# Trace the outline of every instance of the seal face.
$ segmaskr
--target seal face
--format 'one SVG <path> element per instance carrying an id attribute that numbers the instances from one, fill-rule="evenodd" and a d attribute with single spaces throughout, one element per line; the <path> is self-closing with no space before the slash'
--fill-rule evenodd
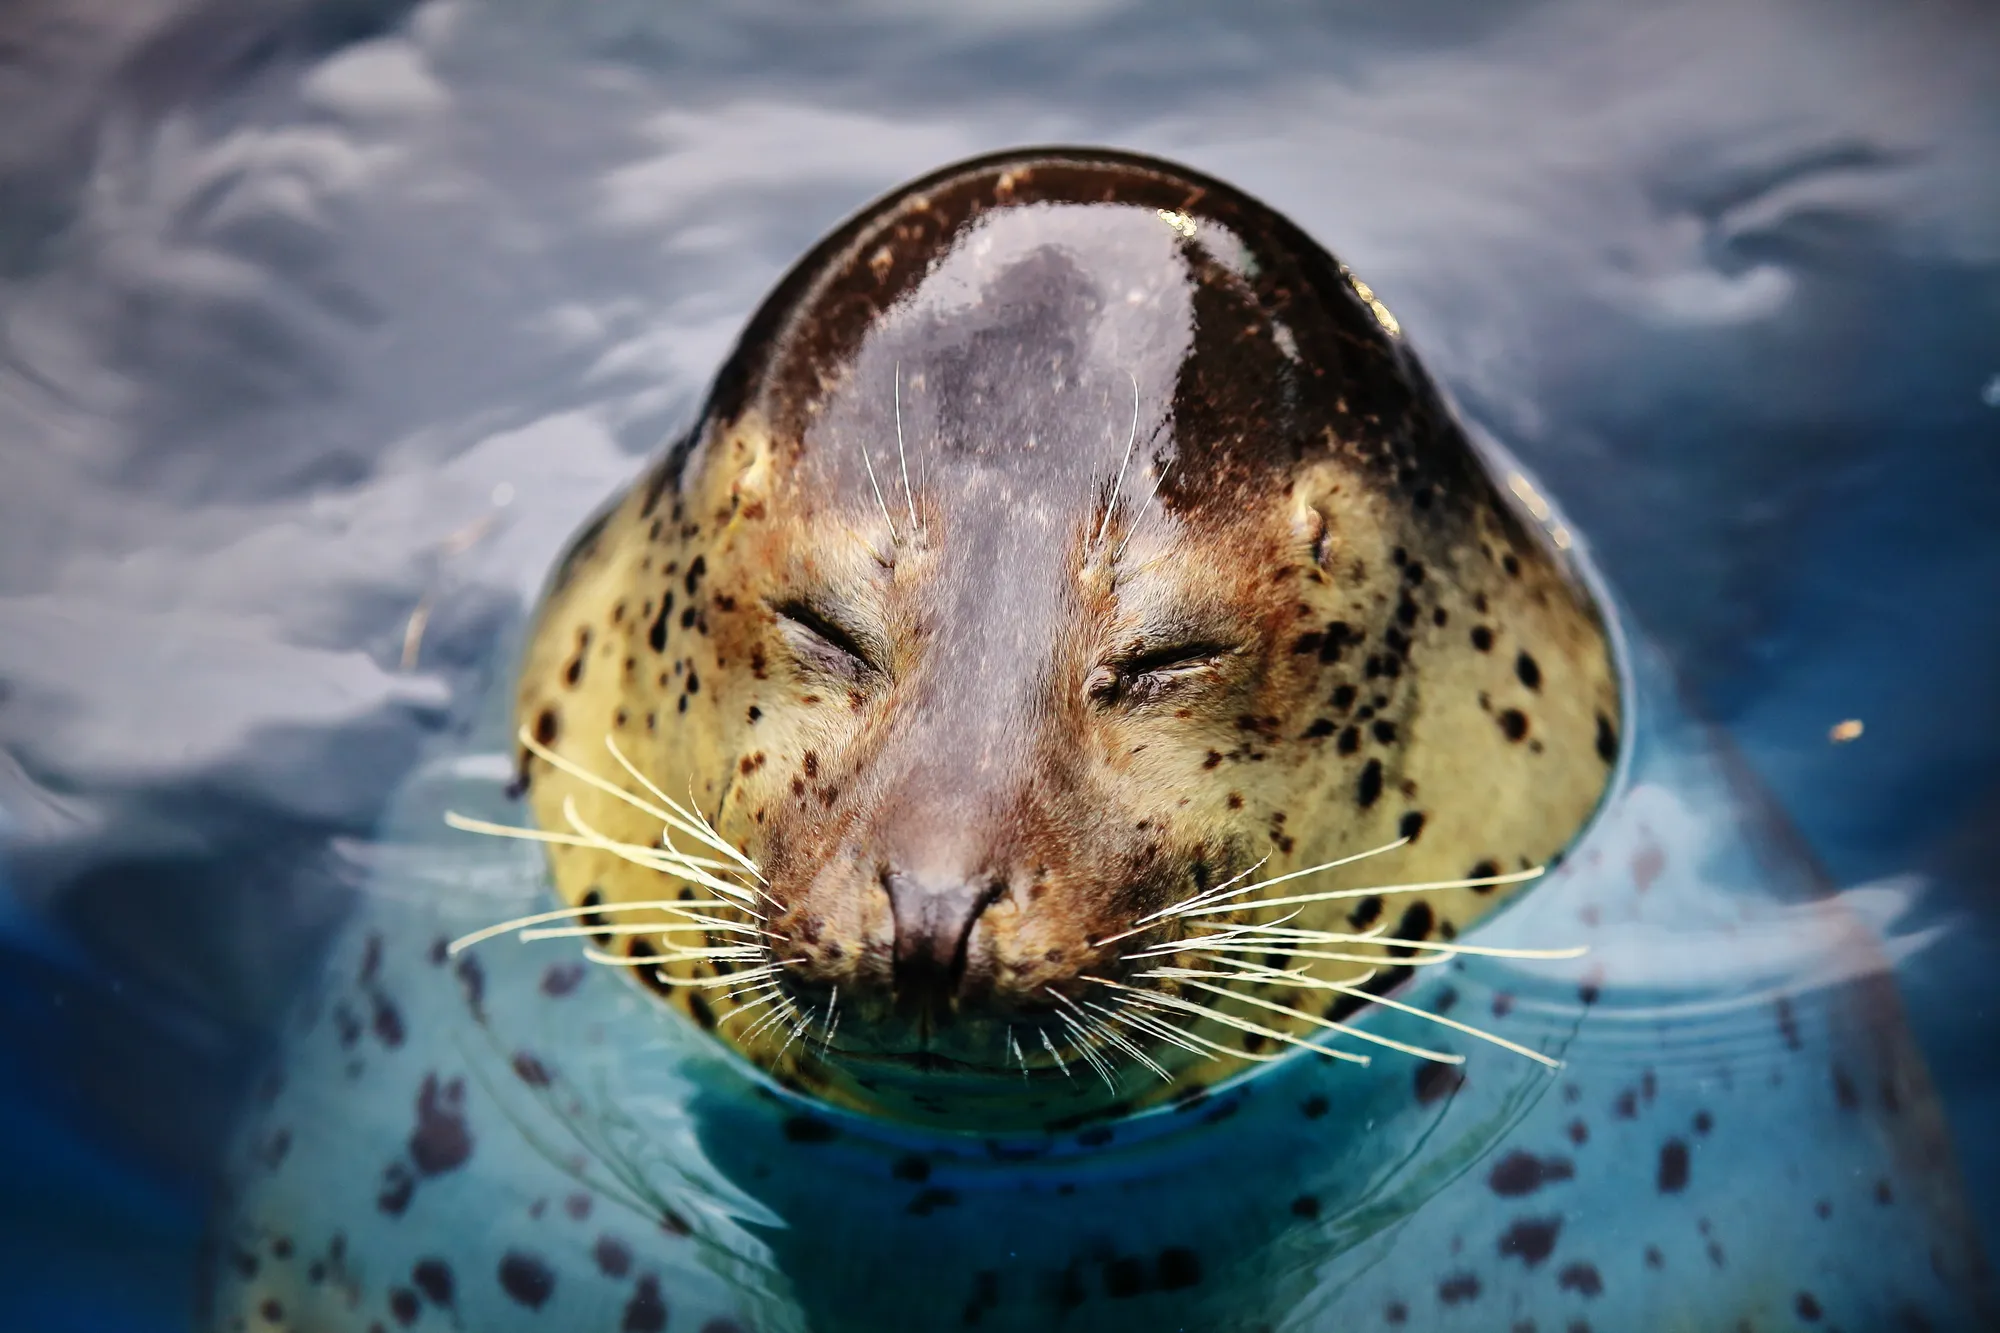
<path id="1" fill-rule="evenodd" d="M 1347 1020 L 1422 966 L 1450 961 L 1457 936 L 1567 846 L 1599 802 L 1619 745 L 1618 677 L 1601 618 L 1556 551 L 1512 509 L 1369 289 L 1294 225 L 1235 189 L 1157 160 L 1049 149 L 985 158 L 943 170 L 872 204 L 809 253 L 754 316 L 691 435 L 580 538 L 546 594 L 520 683 L 521 775 L 550 846 L 555 886 L 594 934 L 592 957 L 618 963 L 787 1085 L 873 1111 L 969 1128 L 1042 1123 L 1174 1095 L 1303 1043 L 1333 1054 L 1371 1039 Z"/>

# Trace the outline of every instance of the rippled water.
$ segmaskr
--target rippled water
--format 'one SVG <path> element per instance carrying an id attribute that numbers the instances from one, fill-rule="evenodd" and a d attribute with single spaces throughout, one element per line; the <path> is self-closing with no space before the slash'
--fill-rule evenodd
<path id="1" fill-rule="evenodd" d="M 742 320 L 780 270 L 843 213 L 905 177 L 982 148 L 1045 140 L 1107 142 L 1162 153 L 1238 183 L 1301 221 L 1381 292 L 1439 378 L 1562 500 L 1639 631 L 1662 648 L 1664 693 L 1723 730 L 1718 761 L 1763 795 L 1751 823 L 1799 877 L 1835 888 L 1886 936 L 1989 1236 L 2000 1162 L 1983 1129 L 2000 1113 L 1990 974 L 2000 943 L 1992 867 L 2000 850 L 2000 528 L 2000 174 L 1995 22 L 1973 6 L 1460 4 L 1211 10 L 1121 2 L 957 6 L 948 20 L 917 4 L 574 7 L 516 4 L 21 5 L 0 16 L 0 336 L 0 824 L 9 840 L 1 902 L 0 1277 L 25 1328 L 181 1327 L 213 1163 L 257 1061 L 357 892 L 378 890 L 386 802 L 421 759 L 459 752 L 546 566 L 570 530 L 687 416 Z M 1830 955 L 1807 926 L 1779 920 L 1763 957 L 1790 978 Z M 1768 975 L 1697 976 L 1668 950 L 1674 981 L 1721 996 L 1758 994 Z"/>

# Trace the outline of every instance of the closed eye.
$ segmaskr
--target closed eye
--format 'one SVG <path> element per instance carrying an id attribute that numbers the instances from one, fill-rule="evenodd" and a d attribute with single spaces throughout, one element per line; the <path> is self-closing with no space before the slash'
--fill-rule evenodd
<path id="1" fill-rule="evenodd" d="M 1101 703 L 1145 703 L 1178 686 L 1193 683 L 1236 652 L 1234 645 L 1209 640 L 1166 644 L 1108 662 L 1092 673 L 1088 687 L 1091 697 Z"/>
<path id="2" fill-rule="evenodd" d="M 772 606 L 795 654 L 804 666 L 852 678 L 880 669 L 862 645 L 861 636 L 848 629 L 823 611 L 803 600 L 793 599 Z"/>

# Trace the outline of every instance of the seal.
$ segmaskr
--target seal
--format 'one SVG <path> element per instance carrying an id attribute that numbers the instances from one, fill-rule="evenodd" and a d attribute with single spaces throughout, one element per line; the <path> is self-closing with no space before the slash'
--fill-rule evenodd
<path id="1" fill-rule="evenodd" d="M 961 1126 L 1036 1124 L 1187 1093 L 1218 1052 L 1253 1061 L 1289 1044 L 1366 1050 L 1345 1020 L 1373 996 L 1463 952 L 1453 940 L 1568 846 L 1603 795 L 1620 733 L 1617 670 L 1593 599 L 1485 470 L 1374 294 L 1294 225 L 1227 185 L 1157 161 L 1106 153 L 1009 154 L 947 168 L 866 208 L 805 258 L 754 317 L 693 432 L 578 543 L 542 606 L 521 677 L 522 769 L 562 898 L 609 920 L 635 975 L 786 1084 L 852 1106 Z M 682 892 L 700 905 L 644 909 Z"/>
<path id="2" fill-rule="evenodd" d="M 1882 941 L 1898 892 L 1831 893 L 1717 733 L 1685 713 L 1668 664 L 1629 626 L 1569 525 L 1504 452 L 1458 426 L 1375 294 L 1296 227 L 1219 181 L 1129 154 L 1036 149 L 954 166 L 869 206 L 800 262 L 750 324 L 694 428 L 560 558 L 512 678 L 414 774 L 367 853 L 364 893 L 248 1103 L 215 1214 L 203 1323 L 220 1333 L 442 1329 L 732 1333 L 1421 1328 L 1991 1328 L 1995 1312 L 1942 1116 L 1888 972 L 1919 940 Z"/>

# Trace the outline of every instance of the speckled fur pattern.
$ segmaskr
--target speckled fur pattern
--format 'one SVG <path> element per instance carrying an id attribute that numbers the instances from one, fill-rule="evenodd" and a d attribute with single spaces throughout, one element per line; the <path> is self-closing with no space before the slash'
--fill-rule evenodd
<path id="1" fill-rule="evenodd" d="M 384 1333 L 403 1328 L 729 1333 L 1091 1329 L 1097 1331 L 1978 1329 L 1993 1326 L 1988 1281 L 1926 1072 L 1904 1028 L 1879 935 L 1818 880 L 1642 640 L 1614 652 L 1616 622 L 1528 481 L 1470 446 L 1359 281 L 1226 187 L 1145 159 L 1053 152 L 952 167 L 861 214 L 805 260 L 753 322 L 696 431 L 593 523 L 560 562 L 531 630 L 518 685 L 472 745 L 516 773 L 506 794 L 448 754 L 417 777 L 378 843 L 375 881 L 249 1107 L 217 1216 L 202 1318 L 219 1333 Z M 1419 1013 L 1342 997 L 1340 1019 L 1358 1031 L 1462 1052 L 1462 1065 L 1379 1051 L 1365 1067 L 1297 1052 L 1234 1077 L 1235 1062 L 1171 1060 L 1169 1084 L 1127 1066 L 1113 1088 L 1038 1066 L 1004 1116 L 968 1125 L 952 1097 L 891 1097 L 844 1070 L 830 1027 L 753 1038 L 721 993 L 580 960 L 577 940 L 449 942 L 521 913 L 656 899 L 664 877 L 601 850 L 447 834 L 443 812 L 655 844 L 660 825 L 534 755 L 537 748 L 616 779 L 607 736 L 659 792 L 685 799 L 764 871 L 762 916 L 812 983 L 851 987 L 847 1042 L 897 1030 L 881 868 L 933 841 L 965 846 L 1002 887 L 968 944 L 960 1004 L 1006 1009 L 1116 961 L 1095 942 L 1243 864 L 1275 873 L 1408 836 L 1391 870 L 1363 861 L 1315 887 L 1483 876 L 1561 859 L 1529 888 L 1355 897 L 1305 905 L 1324 929 L 1387 925 L 1397 938 L 1587 947 L 1582 959 L 1524 964 L 1474 955 L 1413 971 L 1399 952 L 1371 990 Z M 1177 238 L 1208 342 L 1172 343 L 1186 324 L 1168 299 L 1130 301 L 1117 356 L 1048 362 L 1168 254 L 1152 227 Z M 1007 227 L 1040 188 L 1137 209 L 1062 239 L 1082 270 L 1009 249 Z M 1034 338 L 964 330 L 910 296 L 968 254 Z M 1178 634 L 1215 643 L 1190 683 L 1122 671 L 1163 605 Z M 1059 465 L 932 447 L 979 422 L 1068 449 Z M 1460 1018 L 1563 1060 L 1557 1073 L 1419 1017 Z M 938 239 L 991 212 L 993 246 L 939 258 Z M 1118 502 L 1128 411 L 1138 490 Z M 952 379 L 1019 343 L 997 378 Z M 907 489 L 896 446 L 907 427 L 919 448 Z M 821 610 L 858 651 L 828 653 Z"/>

